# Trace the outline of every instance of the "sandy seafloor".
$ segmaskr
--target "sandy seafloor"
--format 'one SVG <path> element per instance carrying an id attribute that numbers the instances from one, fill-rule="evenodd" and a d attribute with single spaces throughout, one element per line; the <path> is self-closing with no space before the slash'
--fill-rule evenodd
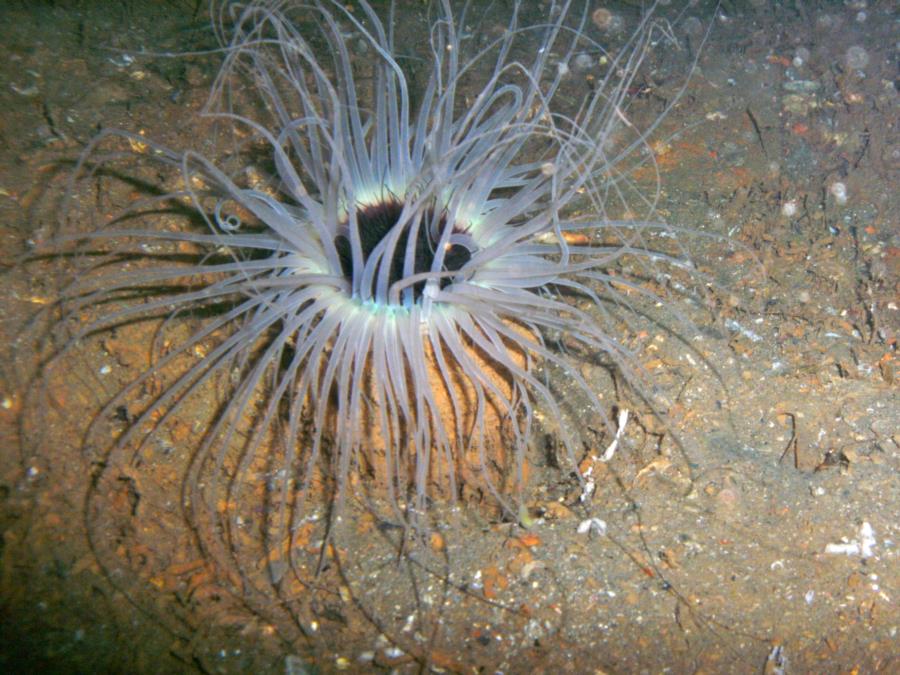
<path id="1" fill-rule="evenodd" d="M 603 368 L 589 363 L 582 370 L 614 405 L 635 409 L 622 446 L 609 464 L 595 466 L 596 492 L 585 504 L 570 474 L 536 461 L 530 476 L 530 529 L 493 519 L 476 505 L 434 508 L 447 527 L 409 562 L 399 562 L 387 543 L 395 534 L 352 512 L 337 544 L 341 560 L 287 600 L 242 597 L 232 579 L 199 551 L 179 507 L 184 453 L 158 456 L 138 470 L 111 465 L 79 441 L 85 423 L 121 385 L 140 371 L 147 332 L 97 338 L 32 397 L 35 354 L 28 351 L 29 319 L 54 300 L 59 260 L 19 264 L 31 244 L 52 235 L 72 159 L 99 128 L 113 126 L 143 133 L 178 148 L 204 148 L 203 124 L 195 119 L 216 73 L 217 57 L 125 59 L 144 48 L 172 52 L 212 45 L 203 8 L 188 2 L 7 2 L 0 9 L 4 46 L 0 69 L 0 246 L 4 291 L 0 300 L 3 352 L 0 419 L 0 670 L 7 672 L 418 672 L 581 672 L 900 673 L 900 405 L 896 346 L 900 321 L 900 135 L 897 128 L 900 20 L 893 2 L 723 2 L 716 18 L 710 5 L 659 8 L 659 17 L 672 19 L 677 46 L 662 43 L 648 62 L 629 115 L 652 120 L 690 75 L 686 91 L 651 140 L 662 180 L 657 219 L 712 237 L 687 236 L 684 244 L 713 289 L 701 304 L 663 289 L 694 329 L 665 329 L 637 318 L 621 339 L 653 374 L 681 450 L 628 393 L 615 393 Z M 400 2 L 404 29 L 416 35 L 427 21 L 421 2 Z M 511 3 L 495 2 L 482 20 L 485 31 L 506 24 Z M 88 503 L 85 498 L 100 470 L 113 488 Z M 592 71 L 573 72 L 566 93 L 576 99 Z M 607 6 L 633 27 L 638 2 Z M 524 2 L 523 22 L 539 20 L 547 2 Z M 601 451 L 610 439 L 587 432 L 586 456 Z M 607 528 L 579 534 L 578 525 L 593 517 Z M 653 173 L 637 171 L 634 181 L 652 192 Z M 696 48 L 711 21 L 712 32 L 691 72 Z M 593 39 L 616 41 L 589 26 Z"/>

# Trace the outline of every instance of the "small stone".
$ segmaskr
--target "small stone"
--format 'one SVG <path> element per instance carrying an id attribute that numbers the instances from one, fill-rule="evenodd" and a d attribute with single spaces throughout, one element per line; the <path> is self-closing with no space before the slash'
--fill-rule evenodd
<path id="1" fill-rule="evenodd" d="M 789 200 L 783 203 L 781 210 L 782 215 L 788 218 L 790 218 L 796 215 L 798 211 L 798 204 L 796 200 Z"/>
<path id="2" fill-rule="evenodd" d="M 740 500 L 739 494 L 734 488 L 726 487 L 719 491 L 716 495 L 715 499 L 719 507 L 727 509 L 734 508 Z"/>
<path id="3" fill-rule="evenodd" d="M 834 198 L 836 202 L 840 205 L 846 204 L 848 200 L 848 195 L 846 185 L 841 182 L 833 182 L 829 188 L 829 192 Z"/>
<path id="4" fill-rule="evenodd" d="M 604 31 L 608 31 L 612 28 L 615 21 L 618 17 L 609 10 L 601 7 L 594 10 L 591 16 L 592 21 L 597 28 Z"/>
<path id="5" fill-rule="evenodd" d="M 900 143 L 893 144 L 890 144 L 885 146 L 882 151 L 882 159 L 891 169 L 900 169 Z"/>
<path id="6" fill-rule="evenodd" d="M 198 66 L 193 65 L 187 67 L 185 71 L 185 80 L 193 87 L 205 86 L 207 78 L 205 76 L 203 71 Z"/>
<path id="7" fill-rule="evenodd" d="M 800 68 L 806 64 L 809 60 L 811 55 L 809 50 L 804 47 L 798 47 L 795 51 L 795 53 L 792 61 L 792 65 L 796 68 Z"/>
<path id="8" fill-rule="evenodd" d="M 862 46 L 855 45 L 848 48 L 845 54 L 845 63 L 848 68 L 855 70 L 862 70 L 869 64 L 869 56 L 867 52 Z"/>
<path id="9" fill-rule="evenodd" d="M 782 102 L 785 111 L 798 115 L 804 116 L 808 114 L 810 110 L 814 106 L 812 102 L 809 98 L 796 94 L 789 94 L 783 97 Z"/>
<path id="10" fill-rule="evenodd" d="M 812 93 L 818 90 L 821 86 L 819 82 L 811 80 L 792 80 L 784 83 L 783 88 L 789 91 L 797 93 Z"/>
<path id="11" fill-rule="evenodd" d="M 582 73 L 589 71 L 595 66 L 595 60 L 591 55 L 586 53 L 579 53 L 572 59 L 572 67 L 575 72 Z"/>

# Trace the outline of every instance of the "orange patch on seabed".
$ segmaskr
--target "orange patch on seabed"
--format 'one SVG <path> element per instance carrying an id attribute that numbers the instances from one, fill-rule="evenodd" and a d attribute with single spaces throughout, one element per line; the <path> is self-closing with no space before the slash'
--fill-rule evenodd
<path id="1" fill-rule="evenodd" d="M 767 57 L 767 61 L 770 63 L 782 65 L 784 67 L 790 67 L 792 64 L 791 59 L 785 56 L 775 55 L 771 55 Z"/>
<path id="2" fill-rule="evenodd" d="M 745 167 L 733 167 L 716 172 L 715 179 L 718 186 L 722 189 L 732 189 L 749 186 L 754 182 L 755 174 Z"/>
<path id="3" fill-rule="evenodd" d="M 506 547 L 513 548 L 531 548 L 539 546 L 542 544 L 541 538 L 537 535 L 533 533 L 526 533 L 521 536 L 509 540 Z"/>
<path id="4" fill-rule="evenodd" d="M 665 171 L 677 168 L 698 169 L 704 166 L 708 167 L 713 158 L 705 144 L 688 141 L 681 141 L 670 144 L 661 144 L 654 147 L 654 153 L 655 163 L 649 162 L 641 165 L 632 172 L 632 177 L 638 181 L 655 179 L 657 171 Z"/>

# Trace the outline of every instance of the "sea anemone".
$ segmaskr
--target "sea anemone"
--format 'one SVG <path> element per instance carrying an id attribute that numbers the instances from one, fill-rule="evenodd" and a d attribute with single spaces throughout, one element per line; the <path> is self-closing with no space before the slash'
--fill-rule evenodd
<path id="1" fill-rule="evenodd" d="M 145 463 L 151 451 L 190 453 L 184 502 L 222 527 L 239 529 L 258 514 L 243 509 L 241 500 L 262 490 L 269 545 L 279 545 L 310 516 L 313 494 L 338 515 L 348 495 L 382 497 L 395 518 L 426 513 L 432 498 L 455 499 L 473 489 L 514 518 L 520 517 L 524 459 L 540 420 L 559 437 L 569 469 L 576 474 L 581 440 L 563 421 L 566 407 L 548 373 L 561 377 L 593 413 L 607 420 L 610 412 L 581 370 L 578 354 L 605 354 L 629 382 L 642 377 L 627 349 L 616 340 L 610 308 L 645 288 L 613 270 L 623 256 L 652 265 L 668 256 L 645 247 L 644 235 L 656 226 L 644 220 L 612 221 L 608 213 L 632 208 L 636 199 L 652 214 L 654 200 L 641 198 L 628 177 L 637 164 L 652 164 L 652 153 L 640 153 L 659 118 L 638 130 L 628 110 L 639 67 L 659 32 L 648 16 L 612 51 L 590 39 L 588 6 L 573 14 L 569 2 L 551 2 L 544 24 L 521 26 L 518 2 L 506 27 L 492 35 L 467 35 L 469 17 L 442 1 L 427 38 L 427 60 L 400 57 L 394 37 L 395 16 L 384 22 L 369 4 L 318 0 L 297 5 L 273 0 L 222 4 L 215 26 L 225 58 L 204 116 L 229 134 L 209 154 L 171 149 L 138 133 L 107 129 L 84 152 L 67 212 L 85 198 L 76 187 L 113 174 L 112 163 L 137 157 L 150 164 L 163 187 L 89 234 L 71 235 L 93 263 L 62 295 L 67 316 L 83 320 L 66 352 L 90 336 L 157 320 L 152 365 L 108 400 L 89 428 L 87 438 L 104 437 L 111 419 L 122 425 L 102 466 Z M 572 78 L 560 65 L 588 49 L 606 62 L 579 105 L 558 102 Z"/>

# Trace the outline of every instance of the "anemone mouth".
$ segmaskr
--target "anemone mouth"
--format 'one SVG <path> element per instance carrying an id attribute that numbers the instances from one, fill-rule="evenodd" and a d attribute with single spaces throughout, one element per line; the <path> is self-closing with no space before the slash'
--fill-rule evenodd
<path id="1" fill-rule="evenodd" d="M 435 280 L 439 289 L 444 289 L 460 277 L 454 273 L 461 271 L 472 258 L 476 248 L 465 227 L 452 223 L 446 211 L 433 206 L 408 216 L 406 204 L 400 198 L 390 197 L 370 204 L 359 205 L 341 223 L 334 241 L 343 275 L 358 296 L 367 299 L 378 299 L 377 280 L 385 278 L 387 289 L 399 284 L 409 288 L 412 303 L 418 303 L 430 278 Z M 358 242 L 360 256 L 354 256 L 353 238 Z M 413 276 L 419 281 L 408 281 Z"/>

